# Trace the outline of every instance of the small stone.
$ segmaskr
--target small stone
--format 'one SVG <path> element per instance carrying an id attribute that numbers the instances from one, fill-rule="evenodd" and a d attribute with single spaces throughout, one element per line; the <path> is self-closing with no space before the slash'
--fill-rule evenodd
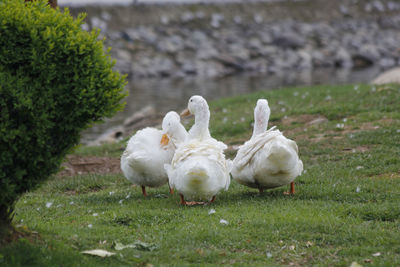
<path id="1" fill-rule="evenodd" d="M 181 21 L 184 22 L 188 22 L 192 21 L 195 17 L 195 15 L 191 12 L 184 12 L 181 16 Z"/>
<path id="2" fill-rule="evenodd" d="M 167 25 L 169 22 L 169 18 L 167 16 L 163 15 L 164 16 L 161 16 L 160 20 L 162 24 Z"/>
<path id="3" fill-rule="evenodd" d="M 347 50 L 341 47 L 341 48 L 338 49 L 334 57 L 335 63 L 338 66 L 344 68 L 350 68 L 353 66 L 353 62 L 350 54 Z"/>
<path id="4" fill-rule="evenodd" d="M 201 19 L 205 18 L 205 13 L 202 11 L 197 11 L 196 13 L 196 17 L 199 19 Z"/>
<path id="5" fill-rule="evenodd" d="M 81 26 L 81 29 L 85 31 L 89 31 L 90 28 L 88 24 L 87 23 L 83 23 Z"/>
<path id="6" fill-rule="evenodd" d="M 242 22 L 242 18 L 239 16 L 238 15 L 234 16 L 234 19 L 233 19 L 236 24 L 241 24 Z"/>
<path id="7" fill-rule="evenodd" d="M 263 17 L 261 15 L 257 14 L 254 16 L 254 20 L 257 24 L 261 24 L 263 21 Z"/>
<path id="8" fill-rule="evenodd" d="M 212 13 L 211 20 L 211 26 L 215 28 L 219 28 L 221 24 L 222 20 L 223 22 L 224 16 L 222 14 L 214 13 L 213 15 Z"/>
<path id="9" fill-rule="evenodd" d="M 390 70 L 389 70 L 377 76 L 371 83 L 377 85 L 385 84 L 390 83 L 400 83 L 400 68 L 395 68 Z M 375 90 L 376 92 L 376 87 Z"/>

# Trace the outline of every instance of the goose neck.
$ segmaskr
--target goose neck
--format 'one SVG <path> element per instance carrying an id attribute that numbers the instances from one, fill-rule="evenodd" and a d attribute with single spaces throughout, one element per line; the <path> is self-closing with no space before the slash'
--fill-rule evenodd
<path id="1" fill-rule="evenodd" d="M 191 130 L 190 131 L 191 136 L 194 138 L 203 139 L 209 137 L 210 137 L 209 128 L 209 122 L 210 114 L 209 110 L 205 109 L 206 110 L 202 110 L 196 114 L 195 115 L 195 122 Z"/>

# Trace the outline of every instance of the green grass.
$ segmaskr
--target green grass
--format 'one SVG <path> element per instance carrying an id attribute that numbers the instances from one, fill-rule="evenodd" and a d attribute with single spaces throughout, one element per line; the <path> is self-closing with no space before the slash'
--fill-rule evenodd
<path id="1" fill-rule="evenodd" d="M 253 117 L 253 109 L 258 98 L 267 97 L 271 108 L 271 126 L 276 125 L 284 134 L 297 142 L 306 172 L 296 179 L 296 196 L 286 196 L 281 193 L 289 188 L 283 187 L 261 193 L 233 182 L 229 190 L 218 195 L 215 203 L 207 206 L 180 207 L 178 195 L 169 196 L 167 186 L 149 190 L 149 197 L 144 200 L 139 189 L 133 186 L 121 175 L 91 175 L 68 177 L 54 177 L 35 191 L 25 194 L 17 204 L 14 222 L 18 229 L 39 233 L 39 237 L 20 240 L 0 249 L 0 266 L 92 266 L 201 265 L 275 266 L 284 265 L 348 266 L 354 261 L 364 266 L 395 266 L 400 264 L 400 87 L 395 85 L 379 87 L 349 85 L 294 88 L 263 92 L 211 102 L 211 131 L 213 136 L 230 144 L 240 144 L 250 136 Z M 76 153 L 82 155 L 95 155 L 119 157 L 124 143 L 93 149 L 81 147 Z M 151 251 L 130 248 L 116 251 L 112 242 L 131 244 L 138 240 L 158 247 Z M 96 247 L 118 253 L 110 258 L 100 258 L 79 253 Z M 310 125 L 310 120 L 323 116 L 329 120 L 323 123 Z M 221 219 L 228 220 L 228 225 L 220 224 Z M 209 215 L 210 209 L 215 209 L 216 213 Z M 45 207 L 48 202 L 52 203 L 50 208 Z M 371 256 L 379 251 L 381 256 Z"/>

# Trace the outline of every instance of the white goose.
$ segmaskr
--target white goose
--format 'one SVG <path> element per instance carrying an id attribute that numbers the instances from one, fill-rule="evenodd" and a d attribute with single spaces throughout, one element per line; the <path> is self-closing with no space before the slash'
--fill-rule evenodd
<path id="1" fill-rule="evenodd" d="M 296 143 L 282 135 L 282 133 L 274 127 L 266 131 L 268 124 L 270 114 L 270 110 L 267 100 L 263 99 L 258 99 L 256 107 L 254 111 L 254 125 L 253 134 L 250 140 L 240 147 L 233 162 L 232 178 L 242 184 L 251 187 L 258 188 L 261 193 L 265 189 L 277 187 L 291 183 L 290 194 L 294 194 L 294 179 L 301 174 L 303 168 L 303 164 L 298 155 L 298 148 Z"/>
<path id="2" fill-rule="evenodd" d="M 131 137 L 125 150 L 121 158 L 121 168 L 125 177 L 134 184 L 141 186 L 143 195 L 147 196 L 145 187 L 158 187 L 168 182 L 168 177 L 164 168 L 164 163 L 170 163 L 174 154 L 177 145 L 185 140 L 187 136 L 187 132 L 180 122 L 180 116 L 175 112 L 171 111 L 166 114 L 162 123 L 162 130 L 148 127 L 141 130 Z"/>
<path id="3" fill-rule="evenodd" d="M 209 123 L 210 113 L 208 105 L 205 99 L 200 96 L 192 96 L 188 103 L 188 109 L 182 115 L 194 114 L 195 118 L 195 122 L 189 132 L 189 135 L 185 142 L 177 148 L 171 164 L 166 164 L 165 168 L 168 174 L 170 185 L 180 193 L 181 203 L 183 205 L 199 204 L 205 202 L 186 202 L 185 199 L 208 201 L 213 202 L 217 193 L 223 189 L 227 190 L 230 183 L 230 178 L 229 174 L 231 167 L 231 161 L 227 161 L 223 152 L 227 147 L 224 143 L 218 141 L 211 137 L 208 127 Z"/>

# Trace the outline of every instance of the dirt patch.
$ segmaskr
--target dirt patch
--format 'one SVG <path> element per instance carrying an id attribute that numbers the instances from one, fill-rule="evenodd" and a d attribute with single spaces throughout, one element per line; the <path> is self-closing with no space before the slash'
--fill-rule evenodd
<path id="1" fill-rule="evenodd" d="M 370 149 L 366 146 L 359 146 L 355 148 L 345 148 L 342 150 L 346 153 L 352 153 L 359 152 L 363 153 L 369 151 Z"/>
<path id="2" fill-rule="evenodd" d="M 298 123 L 310 125 L 314 125 L 326 122 L 329 120 L 327 118 L 321 115 L 313 114 L 303 114 L 303 115 L 284 117 L 281 121 L 282 125 L 290 125 L 294 123 Z"/>
<path id="3" fill-rule="evenodd" d="M 399 179 L 400 177 L 400 172 L 396 173 L 390 172 L 392 173 L 385 173 L 377 175 L 372 176 L 372 178 L 383 179 L 388 179 L 386 178 L 395 179 Z"/>
<path id="4" fill-rule="evenodd" d="M 281 121 L 282 125 L 290 125 L 295 122 L 304 124 L 292 129 L 285 130 L 284 133 L 287 137 L 291 138 L 292 137 L 296 140 L 308 140 L 316 143 L 328 139 L 339 140 L 343 138 L 349 134 L 356 133 L 364 131 L 374 131 L 382 127 L 389 126 L 397 121 L 390 118 L 383 118 L 379 120 L 372 121 L 360 123 L 357 127 L 352 125 L 349 125 L 345 123 L 338 123 L 338 130 L 324 130 L 323 132 L 315 134 L 310 139 L 310 134 L 307 133 L 307 128 L 311 129 L 315 129 L 319 125 L 328 121 L 324 116 L 316 115 L 310 115 L 306 115 L 302 115 L 283 118 Z M 361 152 L 365 152 L 369 148 L 356 148 L 357 151 Z M 351 117 L 348 119 L 351 120 L 355 118 Z"/>
<path id="5" fill-rule="evenodd" d="M 116 174 L 121 173 L 120 164 L 120 159 L 114 158 L 102 157 L 86 156 L 68 155 L 66 161 L 62 165 L 62 170 L 56 175 L 61 176 L 69 176 L 89 174 Z"/>

